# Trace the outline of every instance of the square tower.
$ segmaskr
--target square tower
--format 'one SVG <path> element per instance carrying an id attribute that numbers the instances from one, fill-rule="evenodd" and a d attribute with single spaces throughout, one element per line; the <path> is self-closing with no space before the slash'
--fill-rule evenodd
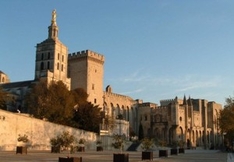
<path id="1" fill-rule="evenodd" d="M 82 88 L 87 92 L 88 96 L 88 101 L 94 104 L 95 105 L 99 105 L 101 108 L 103 105 L 103 87 L 104 67 L 104 56 L 102 55 L 89 50 L 84 50 L 86 51 L 82 51 L 75 53 L 69 54 L 68 59 L 68 72 L 69 76 L 71 79 L 71 89 Z"/>

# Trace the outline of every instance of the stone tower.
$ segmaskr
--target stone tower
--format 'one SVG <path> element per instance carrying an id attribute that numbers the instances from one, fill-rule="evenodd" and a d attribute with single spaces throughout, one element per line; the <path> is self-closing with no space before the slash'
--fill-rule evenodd
<path id="1" fill-rule="evenodd" d="M 104 64 L 104 56 L 95 52 L 88 50 L 84 50 L 86 51 L 82 51 L 75 53 L 69 54 L 68 58 L 68 62 L 69 66 L 68 65 L 69 76 L 71 79 L 71 89 L 82 88 L 87 92 L 88 96 L 88 101 L 94 104 L 95 105 L 99 105 L 101 108 L 103 105 L 103 90 Z"/>
<path id="2" fill-rule="evenodd" d="M 68 55 L 68 49 L 58 38 L 58 27 L 56 21 L 56 12 L 57 11 L 53 10 L 52 15 L 51 25 L 48 28 L 48 38 L 42 42 L 36 45 L 36 53 L 35 74 L 35 80 L 44 79 L 46 79 L 48 83 L 53 80 L 54 81 L 59 81 L 59 80 L 63 81 L 63 83 L 67 85 L 68 89 L 70 89 L 70 80 L 67 76 L 67 71 L 68 63 L 67 65 L 68 59 L 67 61 Z"/>
<path id="3" fill-rule="evenodd" d="M 0 71 L 0 84 L 4 83 L 2 84 L 7 83 L 11 82 L 10 81 L 10 80 L 7 75 L 8 74 L 3 73 L 5 72 Z"/>

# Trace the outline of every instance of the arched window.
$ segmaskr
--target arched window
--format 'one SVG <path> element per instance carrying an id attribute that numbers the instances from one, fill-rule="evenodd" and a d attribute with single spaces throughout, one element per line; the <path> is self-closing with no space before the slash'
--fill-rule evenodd
<path id="1" fill-rule="evenodd" d="M 179 118 L 181 123 L 182 120 L 182 117 Z"/>
<path id="2" fill-rule="evenodd" d="M 44 62 L 41 62 L 40 69 L 40 70 L 44 70 Z"/>

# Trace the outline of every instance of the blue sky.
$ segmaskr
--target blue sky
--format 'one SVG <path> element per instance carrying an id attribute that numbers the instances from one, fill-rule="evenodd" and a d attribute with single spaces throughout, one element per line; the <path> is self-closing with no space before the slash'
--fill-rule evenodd
<path id="1" fill-rule="evenodd" d="M 138 0 L 70 0 L 66 1 L 52 0 L 29 1 L 29 0 L 4 0 L 0 2 L 0 70 L 8 74 L 12 82 L 34 79 L 35 59 L 35 46 L 47 38 L 48 28 L 50 24 L 52 10 L 56 8 L 57 14 L 57 23 L 59 27 L 59 38 L 64 44 L 68 46 L 70 53 L 88 49 L 104 55 L 106 60 L 105 62 L 104 87 L 111 85 L 113 92 L 130 96 L 134 99 L 142 99 L 146 102 L 150 102 L 159 103 L 163 99 L 171 99 L 177 96 L 182 99 L 184 95 L 193 98 L 199 98 L 224 104 L 227 97 L 234 96 L 234 18 L 234 0 L 228 0 L 150 0 L 146 1 Z"/>

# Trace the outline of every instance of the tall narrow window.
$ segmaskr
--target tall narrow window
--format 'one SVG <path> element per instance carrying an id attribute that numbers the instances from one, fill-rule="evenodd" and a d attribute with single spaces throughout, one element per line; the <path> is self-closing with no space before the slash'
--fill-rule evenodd
<path id="1" fill-rule="evenodd" d="M 61 66 L 61 71 L 63 71 L 63 63 Z"/>
<path id="2" fill-rule="evenodd" d="M 57 70 L 59 70 L 59 63 L 57 63 Z"/>
<path id="3" fill-rule="evenodd" d="M 44 54 L 42 52 L 41 56 L 41 60 L 45 59 L 44 58 Z"/>
<path id="4" fill-rule="evenodd" d="M 48 52 L 48 59 L 50 59 L 50 52 Z"/>
<path id="5" fill-rule="evenodd" d="M 62 55 L 62 62 L 64 62 L 64 55 Z"/>
<path id="6" fill-rule="evenodd" d="M 58 57 L 57 55 L 59 61 L 60 54 L 58 52 Z"/>
<path id="7" fill-rule="evenodd" d="M 94 90 L 95 85 L 93 83 L 92 86 L 92 90 Z"/>
<path id="8" fill-rule="evenodd" d="M 50 62 L 48 60 L 47 65 L 47 69 L 50 69 Z"/>
<path id="9" fill-rule="evenodd" d="M 42 62 L 41 61 L 40 70 L 44 70 L 44 63 Z"/>
<path id="10" fill-rule="evenodd" d="M 97 102 L 96 97 L 94 100 L 95 105 Z"/>

